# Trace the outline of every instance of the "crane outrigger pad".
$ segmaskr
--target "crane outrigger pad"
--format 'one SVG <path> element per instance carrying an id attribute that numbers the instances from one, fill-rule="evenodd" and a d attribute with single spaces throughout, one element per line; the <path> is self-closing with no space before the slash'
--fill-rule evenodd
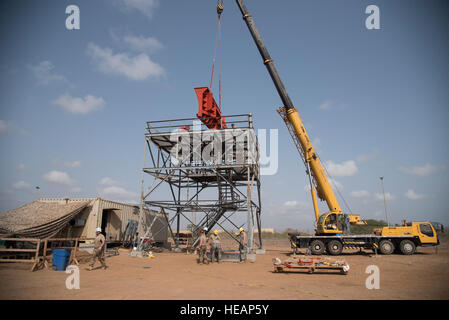
<path id="1" fill-rule="evenodd" d="M 225 118 L 222 114 L 216 102 L 211 91 L 206 87 L 202 87 L 200 88 L 194 88 L 197 95 L 199 106 L 199 110 L 196 116 L 210 129 L 227 129 Z"/>

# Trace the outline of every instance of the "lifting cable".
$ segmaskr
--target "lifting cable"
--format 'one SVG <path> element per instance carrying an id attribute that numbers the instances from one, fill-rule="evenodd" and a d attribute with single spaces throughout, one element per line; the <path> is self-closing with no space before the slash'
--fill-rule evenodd
<path id="1" fill-rule="evenodd" d="M 211 76 L 210 85 L 209 89 L 212 91 L 213 80 L 215 63 L 216 58 L 217 44 L 218 46 L 218 58 L 219 80 L 219 104 L 218 106 L 221 111 L 221 15 L 223 11 L 224 7 L 223 4 L 223 0 L 217 0 L 217 8 L 218 22 L 218 26 L 217 37 L 214 50 L 214 54 L 212 64 Z"/>
<path id="2" fill-rule="evenodd" d="M 350 214 L 354 214 L 353 213 L 351 209 L 343 196 L 340 191 L 335 181 L 329 173 L 324 163 L 325 162 L 322 162 L 320 157 L 319 157 L 317 153 L 316 154 L 320 161 L 327 175 L 331 180 L 330 181 L 332 185 L 333 185 L 341 199 L 342 199 L 346 207 L 350 213 Z"/>

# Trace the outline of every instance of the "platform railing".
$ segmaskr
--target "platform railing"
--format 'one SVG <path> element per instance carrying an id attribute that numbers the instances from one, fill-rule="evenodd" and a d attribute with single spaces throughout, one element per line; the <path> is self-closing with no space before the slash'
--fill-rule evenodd
<path id="1" fill-rule="evenodd" d="M 193 129 L 194 125 L 198 125 L 194 128 L 200 131 L 211 130 L 198 118 L 181 118 L 179 119 L 158 120 L 150 121 L 146 122 L 147 126 L 146 129 L 148 134 L 163 134 L 170 133 L 174 130 L 178 128 L 184 128 L 189 127 L 189 130 Z M 225 115 L 224 117 L 226 120 L 227 129 L 215 129 L 217 130 L 240 129 L 252 129 L 253 127 L 252 114 L 237 114 L 235 115 Z M 203 117 L 203 119 L 213 119 L 213 117 Z"/>

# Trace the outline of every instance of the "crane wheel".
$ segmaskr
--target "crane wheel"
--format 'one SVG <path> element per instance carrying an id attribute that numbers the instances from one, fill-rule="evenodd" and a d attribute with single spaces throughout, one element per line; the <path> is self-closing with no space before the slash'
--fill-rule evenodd
<path id="1" fill-rule="evenodd" d="M 393 243 L 389 240 L 382 240 L 379 245 L 379 249 L 381 254 L 389 255 L 389 254 L 393 253 L 393 252 L 395 248 Z"/>
<path id="2" fill-rule="evenodd" d="M 311 253 L 314 255 L 319 255 L 323 254 L 325 250 L 325 246 L 323 242 L 320 240 L 313 240 L 310 245 Z"/>
<path id="3" fill-rule="evenodd" d="M 402 254 L 407 255 L 411 255 L 415 252 L 416 248 L 415 244 L 412 241 L 408 240 L 402 240 L 400 243 L 400 250 Z"/>
<path id="4" fill-rule="evenodd" d="M 343 247 L 342 243 L 340 241 L 336 240 L 331 240 L 327 245 L 327 252 L 331 255 L 339 255 L 342 253 Z"/>

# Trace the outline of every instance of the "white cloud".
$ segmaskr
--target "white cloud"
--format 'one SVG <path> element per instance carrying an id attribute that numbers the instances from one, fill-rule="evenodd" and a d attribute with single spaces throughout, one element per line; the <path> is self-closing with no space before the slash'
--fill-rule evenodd
<path id="1" fill-rule="evenodd" d="M 330 99 L 327 99 L 318 106 L 319 109 L 322 110 L 328 111 L 332 109 L 342 110 L 346 109 L 347 105 L 345 103 L 334 101 Z"/>
<path id="2" fill-rule="evenodd" d="M 344 189 L 344 186 L 338 181 L 334 179 L 330 178 L 328 178 L 329 182 L 330 183 L 332 188 L 335 189 L 341 190 Z"/>
<path id="3" fill-rule="evenodd" d="M 399 170 L 409 175 L 422 176 L 428 176 L 438 172 L 446 169 L 446 167 L 444 166 L 434 166 L 429 163 L 427 163 L 423 166 L 416 166 L 411 168 L 401 167 L 400 166 Z"/>
<path id="4" fill-rule="evenodd" d="M 54 65 L 49 61 L 43 61 L 36 66 L 28 66 L 28 67 L 33 73 L 37 80 L 39 84 L 45 85 L 50 83 L 53 82 L 66 81 L 66 78 L 64 76 L 57 74 L 54 70 Z"/>
<path id="5" fill-rule="evenodd" d="M 305 210 L 310 209 L 311 205 L 310 203 L 305 201 L 290 200 L 284 202 L 283 207 L 279 206 L 275 207 L 278 209 L 277 210 L 276 212 L 280 214 L 288 214 L 291 212 L 296 212 Z"/>
<path id="6" fill-rule="evenodd" d="M 290 200 L 283 203 L 270 203 L 265 205 L 265 212 L 276 219 L 279 219 L 280 216 L 283 219 L 297 219 L 301 220 L 312 221 L 315 215 L 311 214 L 312 206 L 311 202 L 307 201 Z"/>
<path id="7" fill-rule="evenodd" d="M 23 135 L 28 133 L 27 131 L 20 128 L 16 125 L 13 123 L 8 121 L 0 120 L 0 134 L 13 133 L 19 134 Z"/>
<path id="8" fill-rule="evenodd" d="M 370 196 L 370 193 L 368 191 L 364 190 L 358 190 L 350 192 L 350 196 L 357 198 L 365 198 Z"/>
<path id="9" fill-rule="evenodd" d="M 53 164 L 58 167 L 74 168 L 78 168 L 81 167 L 81 163 L 82 164 L 80 160 L 68 161 L 64 161 L 58 158 L 53 160 Z"/>
<path id="10" fill-rule="evenodd" d="M 294 207 L 298 205 L 300 203 L 297 201 L 287 201 L 283 204 L 288 207 Z"/>
<path id="11" fill-rule="evenodd" d="M 332 102 L 331 100 L 327 100 L 323 102 L 319 107 L 319 109 L 324 110 L 330 110 L 332 107 Z"/>
<path id="12" fill-rule="evenodd" d="M 135 56 L 131 56 L 127 53 L 120 53 L 114 54 L 110 48 L 102 48 L 93 43 L 89 43 L 87 49 L 87 53 L 96 63 L 99 70 L 103 73 L 121 75 L 133 80 L 144 80 L 151 77 L 153 78 L 157 78 L 165 74 L 164 69 L 158 64 L 150 60 L 149 56 L 143 53 Z"/>
<path id="13" fill-rule="evenodd" d="M 29 189 L 31 186 L 30 184 L 25 182 L 26 181 L 19 181 L 13 184 L 13 188 L 17 190 Z"/>
<path id="14" fill-rule="evenodd" d="M 129 191 L 121 187 L 115 186 L 108 186 L 101 191 L 101 194 L 105 197 L 109 198 L 113 200 L 133 200 L 137 199 L 137 194 Z"/>
<path id="15" fill-rule="evenodd" d="M 385 193 L 385 199 L 388 200 L 392 200 L 396 199 L 396 197 L 390 193 L 386 192 L 388 193 Z M 377 193 L 374 195 L 377 200 L 384 200 L 384 195 L 380 193 Z"/>
<path id="16" fill-rule="evenodd" d="M 109 177 L 103 177 L 98 184 L 102 186 L 99 192 L 102 196 L 111 200 L 122 201 L 132 201 L 136 202 L 139 197 L 136 193 L 127 190 L 121 186 L 120 187 L 121 183 Z"/>
<path id="17" fill-rule="evenodd" d="M 160 41 L 153 37 L 135 36 L 128 35 L 123 38 L 123 41 L 131 47 L 132 49 L 140 51 L 146 51 L 152 53 L 164 48 L 164 47 Z"/>
<path id="18" fill-rule="evenodd" d="M 140 11 L 143 14 L 149 18 L 153 17 L 153 10 L 159 6 L 159 0 L 121 0 L 122 4 L 128 9 L 132 9 Z"/>
<path id="19" fill-rule="evenodd" d="M 327 170 L 331 176 L 337 176 L 341 177 L 346 176 L 351 176 L 355 175 L 358 171 L 355 161 L 351 160 L 349 160 L 340 164 L 332 162 L 333 161 L 326 161 L 325 166 Z"/>
<path id="20" fill-rule="evenodd" d="M 84 99 L 80 98 L 74 98 L 67 94 L 65 94 L 56 99 L 53 103 L 59 106 L 65 110 L 70 113 L 77 114 L 86 114 L 92 111 L 98 110 L 102 108 L 105 104 L 104 99 L 100 97 L 98 98 L 91 95 L 87 95 Z"/>
<path id="21" fill-rule="evenodd" d="M 68 186 L 71 186 L 76 182 L 72 179 L 71 179 L 69 175 L 65 172 L 58 171 L 54 170 L 44 174 L 44 179 L 49 182 L 60 184 Z"/>
<path id="22" fill-rule="evenodd" d="M 109 186 L 115 186 L 119 184 L 117 181 L 109 177 L 105 177 L 100 180 L 99 184 Z"/>
<path id="23" fill-rule="evenodd" d="M 409 189 L 404 195 L 405 195 L 405 197 L 411 200 L 417 200 L 426 199 L 431 197 L 430 195 L 420 194 L 416 193 L 413 189 Z"/>
<path id="24" fill-rule="evenodd" d="M 81 161 L 66 161 L 68 162 L 64 162 L 64 166 L 70 168 L 79 168 L 81 165 Z"/>

